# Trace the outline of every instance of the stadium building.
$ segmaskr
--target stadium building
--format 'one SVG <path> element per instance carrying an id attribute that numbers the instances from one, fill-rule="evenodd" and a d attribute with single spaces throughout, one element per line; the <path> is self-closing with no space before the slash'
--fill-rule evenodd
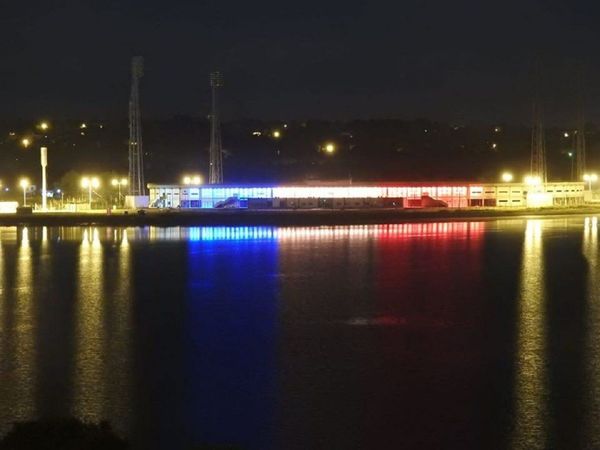
<path id="1" fill-rule="evenodd" d="M 340 209 L 367 208 L 416 208 L 439 207 L 461 208 L 482 207 L 499 207 L 503 208 L 520 207 L 576 206 L 584 203 L 584 196 L 589 194 L 585 189 L 585 182 L 560 182 L 540 184 L 512 183 L 470 183 L 411 182 L 407 183 L 364 183 L 356 184 L 316 183 L 312 185 L 206 185 L 192 184 L 176 185 L 148 184 L 151 208 L 240 208 L 263 209 L 310 209 L 317 208 Z"/>

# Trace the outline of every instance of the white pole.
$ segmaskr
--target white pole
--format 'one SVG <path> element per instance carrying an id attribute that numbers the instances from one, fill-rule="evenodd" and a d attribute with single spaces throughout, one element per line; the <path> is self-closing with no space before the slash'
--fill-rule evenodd
<path id="1" fill-rule="evenodd" d="M 47 210 L 47 183 L 46 178 L 47 156 L 47 147 L 41 147 L 40 158 L 42 169 L 42 210 L 45 211 Z"/>

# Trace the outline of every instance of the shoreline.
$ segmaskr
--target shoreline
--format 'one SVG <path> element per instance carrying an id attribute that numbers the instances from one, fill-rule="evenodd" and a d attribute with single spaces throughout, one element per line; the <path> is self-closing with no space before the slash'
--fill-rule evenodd
<path id="1" fill-rule="evenodd" d="M 557 217 L 591 215 L 600 214 L 600 206 L 506 210 L 498 209 L 413 209 L 409 210 L 383 209 L 329 210 L 325 209 L 285 210 L 208 210 L 182 211 L 146 210 L 145 214 L 127 213 L 120 211 L 109 214 L 105 212 L 73 213 L 52 212 L 23 215 L 11 214 L 0 214 L 0 226 L 121 226 L 132 227 L 155 226 L 163 227 L 178 226 L 316 226 L 394 224 L 398 223 L 439 221 L 512 219 L 536 217 Z"/>

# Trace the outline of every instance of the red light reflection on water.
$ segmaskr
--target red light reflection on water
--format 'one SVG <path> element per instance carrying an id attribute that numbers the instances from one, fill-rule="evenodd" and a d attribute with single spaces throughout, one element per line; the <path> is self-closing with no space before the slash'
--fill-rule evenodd
<path id="1" fill-rule="evenodd" d="M 476 391 L 465 389 L 459 394 L 455 390 L 439 391 L 439 386 L 450 386 L 453 379 L 461 379 L 473 384 L 477 383 L 480 367 L 472 362 L 481 360 L 481 316 L 483 308 L 481 294 L 483 287 L 482 275 L 485 222 L 433 222 L 383 226 L 380 230 L 376 248 L 376 283 L 372 316 L 362 321 L 376 328 L 377 343 L 373 360 L 384 370 L 395 375 L 391 377 L 374 369 L 369 411 L 377 411 L 370 416 L 364 430 L 377 430 L 380 422 L 393 417 L 400 431 L 412 435 L 410 430 L 433 420 L 454 424 L 453 431 L 467 427 L 472 419 L 472 411 L 460 405 L 473 403 L 475 398 L 457 398 Z M 402 404 L 395 405 L 386 400 L 391 397 L 404 399 Z M 377 442 L 378 436 L 369 432 L 364 440 Z"/>

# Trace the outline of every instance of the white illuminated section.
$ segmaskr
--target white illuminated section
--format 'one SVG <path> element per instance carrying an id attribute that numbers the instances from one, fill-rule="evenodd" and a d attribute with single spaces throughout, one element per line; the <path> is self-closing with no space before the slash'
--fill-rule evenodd
<path id="1" fill-rule="evenodd" d="M 546 448 L 547 404 L 546 344 L 547 334 L 546 330 L 545 281 L 542 239 L 542 220 L 527 220 L 522 256 L 521 275 L 518 302 L 517 338 L 514 388 L 515 422 L 512 438 L 513 444 L 510 448 Z"/>
<path id="2" fill-rule="evenodd" d="M 387 188 L 383 187 L 275 187 L 273 190 L 273 197 L 276 198 L 374 198 L 387 197 Z"/>

